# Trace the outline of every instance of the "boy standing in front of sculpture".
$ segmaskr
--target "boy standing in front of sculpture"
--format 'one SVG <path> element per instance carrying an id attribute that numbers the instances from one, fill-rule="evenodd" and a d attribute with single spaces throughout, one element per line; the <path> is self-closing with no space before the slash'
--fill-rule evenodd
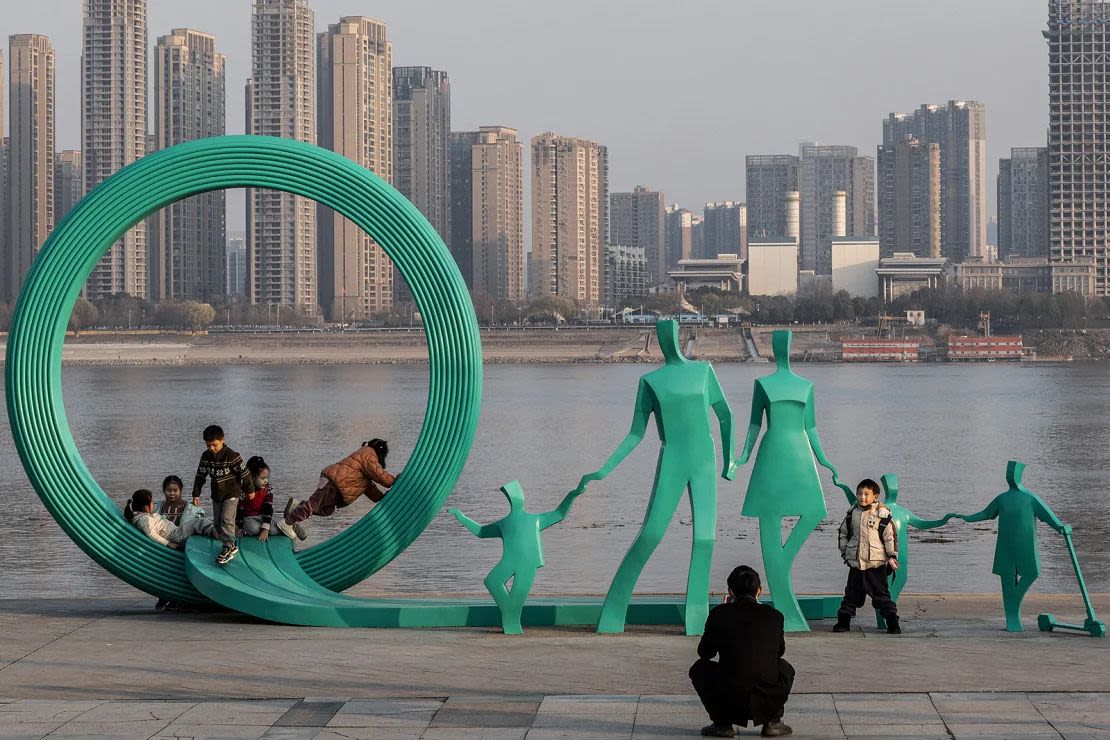
<path id="1" fill-rule="evenodd" d="M 848 632 L 857 609 L 863 606 L 867 597 L 871 598 L 873 607 L 883 615 L 889 634 L 900 634 L 899 619 L 895 602 L 891 598 L 889 590 L 889 574 L 898 568 L 896 527 L 889 510 L 879 502 L 879 485 L 871 479 L 865 479 L 856 487 L 857 502 L 848 512 L 839 527 L 838 540 L 841 557 L 850 568 L 845 589 L 845 595 L 838 613 L 838 621 L 833 628 L 833 632 Z"/>

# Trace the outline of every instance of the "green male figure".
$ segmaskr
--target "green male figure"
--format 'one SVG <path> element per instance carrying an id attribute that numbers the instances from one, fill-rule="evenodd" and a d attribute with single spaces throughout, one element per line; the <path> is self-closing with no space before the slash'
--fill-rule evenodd
<path id="1" fill-rule="evenodd" d="M 570 491 L 555 510 L 539 514 L 527 512 L 524 507 L 524 494 L 518 481 L 514 480 L 500 487 L 510 506 L 510 512 L 505 517 L 487 525 L 480 525 L 455 508 L 448 509 L 470 532 L 481 538 L 501 538 L 503 543 L 503 557 L 483 581 L 500 610 L 504 634 L 519 634 L 523 632 L 521 621 L 523 607 L 538 570 L 544 563 L 540 532 L 565 518 L 578 491 Z M 511 578 L 513 583 L 510 591 L 505 585 Z"/>
<path id="2" fill-rule="evenodd" d="M 994 563 L 992 572 L 1000 577 L 1002 589 L 1007 631 L 1021 632 L 1021 604 L 1026 593 L 1039 574 L 1039 559 L 1035 527 L 1037 518 L 1061 534 L 1070 534 L 1071 526 L 1063 523 L 1040 498 L 1026 489 L 1022 483 L 1025 464 L 1019 461 L 1008 461 L 1006 476 L 1009 488 L 991 501 L 982 511 L 968 515 L 955 515 L 967 522 L 975 522 L 998 518 L 998 526 Z"/>
<path id="3" fill-rule="evenodd" d="M 710 567 L 716 531 L 717 496 L 716 453 L 709 421 L 710 410 L 718 417 L 725 459 L 720 477 L 731 481 L 735 475 L 732 413 L 710 363 L 690 361 L 680 352 L 677 321 L 665 320 L 656 324 L 659 345 L 665 359 L 664 366 L 640 378 L 630 432 L 598 471 L 583 476 L 577 490 L 583 492 L 590 481 L 604 479 L 643 440 L 649 417 L 654 413 L 661 446 L 653 488 L 642 528 L 619 566 L 604 602 L 597 629 L 599 633 L 623 633 L 629 605 L 637 579 L 668 528 L 683 493 L 689 491 L 693 523 L 693 540 L 686 595 L 685 634 L 701 635 L 707 618 Z"/>

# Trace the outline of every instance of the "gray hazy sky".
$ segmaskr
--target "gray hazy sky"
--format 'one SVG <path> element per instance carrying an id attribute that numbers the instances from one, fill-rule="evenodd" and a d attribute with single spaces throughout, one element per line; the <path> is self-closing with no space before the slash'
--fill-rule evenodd
<path id="1" fill-rule="evenodd" d="M 799 141 L 854 145 L 872 157 L 881 138 L 881 120 L 890 111 L 910 111 L 921 103 L 973 98 L 987 105 L 991 217 L 998 159 L 1012 146 L 1043 146 L 1047 121 L 1047 50 L 1039 31 L 1046 26 L 1046 0 L 837 0 L 684 0 L 568 0 L 543 4 L 521 0 L 311 0 L 318 31 L 345 15 L 368 15 L 388 22 L 395 65 L 426 65 L 449 72 L 452 88 L 452 129 L 465 131 L 486 123 L 517 128 L 523 141 L 544 130 L 596 140 L 609 148 L 611 191 L 627 190 L 640 183 L 665 192 L 667 200 L 698 210 L 707 200 L 744 199 L 744 156 L 761 153 L 796 153 Z M 57 148 L 79 148 L 82 0 L 0 0 L 0 34 L 46 33 L 57 48 Z M 243 132 L 243 84 L 250 71 L 250 0 L 148 0 L 151 43 L 174 27 L 191 27 L 214 34 L 227 59 L 228 133 Z M 229 228 L 242 228 L 243 216 L 234 202 L 229 203 Z"/>

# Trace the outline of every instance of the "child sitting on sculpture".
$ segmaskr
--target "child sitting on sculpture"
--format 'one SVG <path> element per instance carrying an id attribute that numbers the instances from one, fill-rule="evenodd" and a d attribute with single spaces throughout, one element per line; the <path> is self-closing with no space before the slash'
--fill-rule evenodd
<path id="1" fill-rule="evenodd" d="M 304 540 L 307 536 L 302 524 L 287 525 L 280 519 L 273 523 L 273 490 L 270 484 L 270 468 L 262 456 L 253 456 L 245 463 L 254 483 L 255 490 L 241 497 L 238 505 L 237 520 L 237 528 L 243 535 L 256 537 L 263 542 L 268 541 L 272 525 L 288 537 Z"/>
<path id="2" fill-rule="evenodd" d="M 569 492 L 555 510 L 538 514 L 527 512 L 524 507 L 524 494 L 518 481 L 513 480 L 500 488 L 510 505 L 509 515 L 487 525 L 480 525 L 455 508 L 448 509 L 470 532 L 480 538 L 501 538 L 503 543 L 503 556 L 483 581 L 500 610 L 503 633 L 508 634 L 519 634 L 523 633 L 521 622 L 523 607 L 538 570 L 544 563 L 540 533 L 565 518 L 575 498 L 581 493 L 582 488 Z M 512 579 L 511 590 L 505 586 Z"/>
<path id="3" fill-rule="evenodd" d="M 304 502 L 291 497 L 284 510 L 283 523 L 291 526 L 303 522 L 312 516 L 330 516 L 339 508 L 344 508 L 364 495 L 377 504 L 386 495 L 378 486 L 391 488 L 397 479 L 385 469 L 389 446 L 385 440 L 376 438 L 362 443 L 360 448 L 342 460 L 322 470 L 316 491 Z"/>
<path id="4" fill-rule="evenodd" d="M 896 530 L 889 510 L 878 501 L 880 491 L 877 483 L 869 478 L 858 483 L 856 492 L 857 502 L 847 513 L 838 530 L 838 541 L 841 557 L 850 569 L 834 632 L 847 632 L 858 608 L 864 605 L 866 597 L 870 597 L 873 605 L 883 615 L 889 634 L 900 634 L 899 619 L 895 602 L 891 599 L 888 583 L 889 573 L 898 568 L 898 556 Z"/>
<path id="5" fill-rule="evenodd" d="M 152 492 L 146 489 L 141 489 L 134 492 L 124 509 L 124 518 L 146 535 L 157 542 L 175 549 L 183 549 L 187 539 L 194 534 L 218 538 L 217 530 L 213 522 L 204 517 L 199 507 L 187 505 L 181 516 L 181 523 L 176 526 L 166 517 L 155 512 Z"/>
<path id="6" fill-rule="evenodd" d="M 169 475 L 164 480 L 162 484 L 164 499 L 160 503 L 157 510 L 159 514 L 165 517 L 177 527 L 180 523 L 181 517 L 188 504 L 182 496 L 183 486 L 182 479 L 175 475 Z M 193 505 L 200 507 L 200 497 L 193 499 Z"/>

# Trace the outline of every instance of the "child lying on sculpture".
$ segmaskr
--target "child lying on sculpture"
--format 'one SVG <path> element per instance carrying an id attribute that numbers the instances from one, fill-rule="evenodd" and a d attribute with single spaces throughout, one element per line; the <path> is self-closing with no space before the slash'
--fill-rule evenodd
<path id="1" fill-rule="evenodd" d="M 177 549 L 183 549 L 188 537 L 197 534 L 218 539 L 219 535 L 212 521 L 204 517 L 201 508 L 189 503 L 181 515 L 180 524 L 176 526 L 168 518 L 155 512 L 152 492 L 145 489 L 136 490 L 125 506 L 124 515 L 126 520 L 134 525 L 147 536 L 159 543 Z"/>

